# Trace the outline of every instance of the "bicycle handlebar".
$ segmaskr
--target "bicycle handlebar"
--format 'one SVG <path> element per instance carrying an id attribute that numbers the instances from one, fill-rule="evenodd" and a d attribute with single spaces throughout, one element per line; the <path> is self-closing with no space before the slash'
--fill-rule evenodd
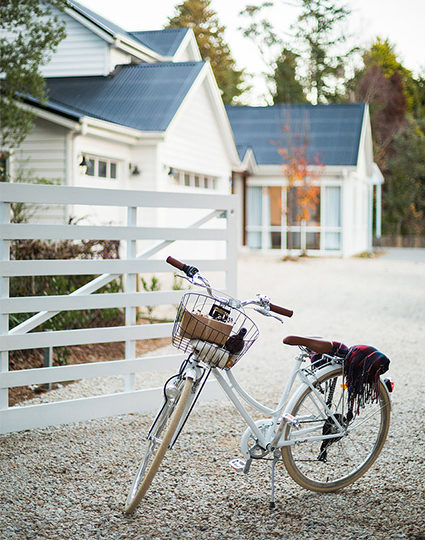
<path id="1" fill-rule="evenodd" d="M 292 317 L 293 313 L 293 310 L 290 310 L 286 308 L 270 303 L 270 309 L 271 311 L 287 317 Z"/>
<path id="2" fill-rule="evenodd" d="M 202 282 L 204 287 L 206 287 L 209 293 L 214 296 L 208 282 L 204 277 L 199 274 L 199 271 L 196 267 L 188 265 L 168 255 L 166 262 L 179 270 L 184 272 L 190 280 L 197 274 L 199 278 Z M 292 317 L 294 311 L 272 303 L 267 299 L 268 305 L 269 310 L 280 315 L 287 317 Z M 255 301 L 248 301 L 240 303 L 244 305 L 252 303 L 259 304 L 259 302 Z M 260 305 L 265 306 L 261 301 Z"/>
<path id="3" fill-rule="evenodd" d="M 188 265 L 170 256 L 169 255 L 165 261 L 179 270 L 184 272 L 187 276 L 191 278 L 200 271 L 196 268 L 196 267 Z"/>

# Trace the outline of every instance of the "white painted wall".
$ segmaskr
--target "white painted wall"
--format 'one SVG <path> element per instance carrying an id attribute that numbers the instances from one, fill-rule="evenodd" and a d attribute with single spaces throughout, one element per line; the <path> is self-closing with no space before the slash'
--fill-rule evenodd
<path id="1" fill-rule="evenodd" d="M 357 172 L 347 175 L 344 181 L 343 202 L 343 214 L 344 256 L 351 256 L 366 251 L 371 248 L 370 227 L 370 186 L 366 178 L 361 176 Z"/>
<path id="2" fill-rule="evenodd" d="M 35 126 L 31 133 L 24 140 L 16 154 L 14 169 L 15 173 L 21 170 L 38 177 L 50 179 L 65 179 L 66 163 L 66 136 L 69 131 L 65 128 L 57 125 L 45 120 L 38 118 L 35 122 Z"/>
<path id="3" fill-rule="evenodd" d="M 164 164 L 178 169 L 210 175 L 219 178 L 219 192 L 229 192 L 231 172 L 232 168 L 224 142 L 224 138 L 214 112 L 214 108 L 206 89 L 207 79 L 186 98 L 166 134 L 166 138 L 161 149 L 161 159 Z"/>
<path id="4" fill-rule="evenodd" d="M 70 16 L 66 14 L 62 14 L 57 10 L 56 11 L 66 21 L 66 27 L 67 37 L 61 41 L 56 51 L 48 64 L 41 69 L 43 76 L 48 77 L 78 76 L 91 75 L 106 75 L 110 72 L 110 68 L 108 50 L 109 45 L 101 38 Z"/>
<path id="5" fill-rule="evenodd" d="M 109 65 L 108 72 L 113 71 L 117 65 L 124 64 L 130 64 L 132 59 L 130 54 L 127 54 L 113 47 L 108 47 L 108 59 Z"/>
<path id="6" fill-rule="evenodd" d="M 73 174 L 72 185 L 79 187 L 88 187 L 104 189 L 126 189 L 128 186 L 128 163 L 131 161 L 132 153 L 130 145 L 111 140 L 104 139 L 90 135 L 77 135 L 74 140 L 73 147 Z M 91 205 L 89 209 L 81 205 L 70 208 L 70 212 L 75 216 L 79 218 L 83 218 L 84 223 L 97 224 L 122 224 L 126 223 L 125 213 L 122 207 L 110 207 L 106 210 L 104 207 Z M 114 159 L 117 163 L 117 179 L 95 177 L 82 174 L 79 165 L 82 155 L 90 155 L 101 158 Z"/>
<path id="7" fill-rule="evenodd" d="M 13 157 L 12 164 L 12 177 L 23 175 L 29 182 L 33 179 L 40 178 L 50 180 L 57 180 L 61 183 L 65 183 L 67 164 L 67 139 L 69 130 L 58 125 L 42 119 L 36 118 L 34 129 L 23 142 Z M 64 207 L 54 206 L 40 207 L 36 213 L 36 217 L 35 221 L 39 223 L 49 223 L 53 220 L 61 219 L 65 219 L 65 211 Z"/>
<path id="8" fill-rule="evenodd" d="M 190 93 L 178 112 L 166 134 L 165 142 L 160 145 L 158 190 L 194 193 L 230 193 L 230 183 L 232 167 L 220 128 L 214 113 L 214 108 L 206 86 L 208 80 L 204 80 L 194 91 Z M 217 189 L 213 191 L 176 185 L 172 178 L 168 176 L 169 167 L 190 172 L 208 175 L 217 178 Z M 176 209 L 168 211 L 158 209 L 158 222 L 164 226 L 169 226 L 176 223 L 186 226 L 205 215 L 205 211 L 180 212 Z M 195 252 L 201 257 L 215 256 L 222 257 L 224 246 L 217 242 L 213 247 L 194 242 L 188 243 L 182 242 L 173 249 L 178 249 L 182 255 L 189 257 Z M 222 226 L 219 219 L 214 226 Z"/>

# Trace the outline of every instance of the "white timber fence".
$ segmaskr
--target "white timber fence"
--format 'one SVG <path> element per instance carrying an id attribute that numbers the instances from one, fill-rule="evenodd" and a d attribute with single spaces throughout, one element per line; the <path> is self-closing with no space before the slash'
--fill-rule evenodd
<path id="1" fill-rule="evenodd" d="M 165 260 L 169 252 L 166 248 L 177 241 L 221 242 L 226 246 L 223 258 L 201 259 L 194 257 L 184 261 L 205 271 L 225 273 L 225 289 L 232 293 L 236 291 L 237 240 L 236 235 L 236 199 L 231 195 L 189 194 L 5 183 L 0 185 L 0 433 L 4 433 L 153 409 L 160 405 L 162 397 L 162 388 L 135 389 L 135 373 L 175 368 L 183 358 L 181 353 L 143 357 L 136 356 L 136 340 L 170 337 L 173 323 L 137 324 L 136 306 L 177 305 L 184 291 L 137 292 L 137 274 L 173 272 Z M 25 260 L 10 260 L 10 244 L 14 240 L 118 240 L 126 246 L 125 255 L 119 259 Z M 125 359 L 39 368 L 9 370 L 9 351 L 62 347 L 113 342 L 125 342 Z M 56 383 L 119 374 L 125 381 L 123 392 L 63 401 L 26 405 L 9 406 L 9 389 L 15 387 Z M 127 225 L 102 225 L 11 223 L 11 206 L 14 202 L 29 205 L 68 205 L 72 208 L 84 206 L 90 215 L 90 207 L 120 207 L 127 211 Z M 96 275 L 93 280 L 67 295 L 10 297 L 10 279 L 22 276 L 62 276 L 67 275 Z M 119 308 L 125 311 L 125 325 L 111 327 L 37 331 L 37 327 L 60 312 L 70 310 L 84 310 Z M 146 209 L 185 209 L 186 217 L 192 210 L 198 218 L 189 227 L 156 227 L 138 226 L 138 212 Z M 125 285 L 122 293 L 92 293 L 121 276 Z M 9 328 L 10 314 L 35 313 L 19 325 Z M 136 252 L 141 240 L 146 247 L 140 253 Z M 213 219 L 214 228 L 202 227 Z M 212 389 L 210 393 L 213 398 L 216 391 Z M 200 208 L 204 216 L 199 217 Z"/>

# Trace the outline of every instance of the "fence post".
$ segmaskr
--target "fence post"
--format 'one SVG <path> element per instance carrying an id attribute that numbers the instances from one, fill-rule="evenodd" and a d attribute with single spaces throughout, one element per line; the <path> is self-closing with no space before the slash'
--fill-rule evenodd
<path id="1" fill-rule="evenodd" d="M 0 225 L 10 223 L 10 203 L 0 201 Z M 0 238 L 0 261 L 6 262 L 6 261 L 10 260 L 10 241 Z M 9 327 L 9 313 L 0 313 L 0 337 L 8 335 Z M 9 350 L 0 350 L 0 373 L 9 371 Z M 0 276 L 0 298 L 9 298 L 9 278 Z M 8 393 L 8 388 L 2 388 L 0 384 L 0 409 L 7 409 L 9 404 Z"/>
<path id="2" fill-rule="evenodd" d="M 127 273 L 125 281 L 125 290 L 127 294 L 137 292 L 137 283 L 138 274 L 131 274 Z M 125 307 L 125 325 L 136 325 L 137 311 L 135 305 L 130 307 Z M 125 342 L 125 359 L 128 360 L 136 357 L 136 340 L 129 340 Z M 127 224 L 129 227 L 133 227 L 137 226 L 137 207 L 128 207 L 127 212 Z M 127 248 L 126 259 L 135 259 L 137 254 L 137 241 L 133 239 L 134 240 L 127 240 Z M 135 382 L 135 373 L 130 373 L 125 376 L 125 391 L 129 392 L 134 390 Z"/>
<path id="3" fill-rule="evenodd" d="M 52 346 L 48 346 L 44 348 L 44 367 L 52 367 L 53 365 L 53 348 Z M 48 383 L 43 385 L 43 388 L 50 390 L 52 389 L 52 383 Z M 52 330 L 44 330 L 48 332 Z"/>
<path id="4" fill-rule="evenodd" d="M 237 228 L 237 217 L 235 208 L 231 208 L 226 211 L 227 223 L 226 255 L 228 263 L 226 271 L 226 289 L 229 294 L 233 295 L 237 295 L 237 259 L 238 251 Z"/>

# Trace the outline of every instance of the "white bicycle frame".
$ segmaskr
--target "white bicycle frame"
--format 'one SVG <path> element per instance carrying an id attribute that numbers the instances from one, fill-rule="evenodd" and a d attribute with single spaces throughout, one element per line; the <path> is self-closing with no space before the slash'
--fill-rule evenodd
<path id="1" fill-rule="evenodd" d="M 221 370 L 217 368 L 211 368 L 212 373 L 223 390 L 251 430 L 261 448 L 268 451 L 302 442 L 316 441 L 340 437 L 346 433 L 346 429 L 342 426 L 329 408 L 319 391 L 315 388 L 314 383 L 321 377 L 334 370 L 336 365 L 341 365 L 339 360 L 328 357 L 330 364 L 312 371 L 302 370 L 301 365 L 309 356 L 305 353 L 300 353 L 295 360 L 295 364 L 276 409 L 272 409 L 261 404 L 245 391 L 236 380 L 231 370 Z M 320 428 L 316 425 L 308 428 L 293 430 L 289 439 L 283 441 L 283 430 L 285 426 L 283 419 L 286 414 L 291 412 L 299 398 L 307 388 L 311 389 L 316 401 L 312 399 L 319 415 L 324 421 L 331 416 L 337 428 L 336 433 L 314 435 Z M 256 422 L 248 412 L 239 397 L 256 410 L 271 418 L 270 425 L 264 433 L 259 429 Z M 170 445 L 170 449 L 173 446 L 190 411 L 196 395 L 196 391 L 189 400 Z M 196 379 L 196 372 L 198 360 L 193 357 L 183 371 L 182 376 Z M 297 376 L 302 383 L 288 402 L 288 398 Z"/>
<path id="2" fill-rule="evenodd" d="M 337 364 L 341 365 L 341 360 L 324 354 L 330 363 L 323 367 L 312 371 L 301 369 L 301 365 L 310 355 L 302 351 L 295 359 L 295 364 L 276 409 L 271 409 L 261 404 L 246 392 L 238 383 L 230 370 L 223 370 L 213 367 L 211 371 L 221 387 L 251 430 L 256 439 L 259 446 L 267 453 L 281 447 L 293 445 L 300 442 L 315 441 L 341 437 L 347 433 L 346 428 L 342 426 L 330 409 L 314 385 L 318 378 L 333 370 Z M 283 440 L 283 433 L 285 425 L 285 415 L 291 412 L 300 396 L 304 393 L 307 388 L 310 388 L 317 401 L 311 398 L 321 418 L 325 421 L 330 417 L 333 421 L 337 431 L 327 435 L 311 435 L 321 429 L 318 425 L 307 428 L 292 430 L 289 440 Z M 270 316 L 282 321 L 280 317 L 271 313 L 269 308 L 264 307 L 269 305 L 269 299 L 257 294 L 257 300 L 249 300 L 242 302 L 228 297 L 225 301 L 232 307 L 239 307 L 253 304 L 257 306 L 256 310 L 264 315 Z M 242 403 L 239 396 L 250 406 L 271 418 L 271 422 L 265 433 L 261 431 Z M 189 357 L 188 362 L 183 371 L 184 378 L 191 377 L 195 382 L 200 376 L 200 360 L 196 358 L 196 353 L 193 353 L 193 358 Z M 190 412 L 198 394 L 195 387 L 194 392 L 189 400 L 170 444 L 170 448 L 172 448 Z M 221 299 L 215 295 L 207 279 L 198 273 L 193 278 L 182 275 L 178 277 L 186 279 L 190 282 L 207 290 L 210 297 L 220 301 Z M 302 383 L 288 402 L 288 398 L 297 376 Z"/>

